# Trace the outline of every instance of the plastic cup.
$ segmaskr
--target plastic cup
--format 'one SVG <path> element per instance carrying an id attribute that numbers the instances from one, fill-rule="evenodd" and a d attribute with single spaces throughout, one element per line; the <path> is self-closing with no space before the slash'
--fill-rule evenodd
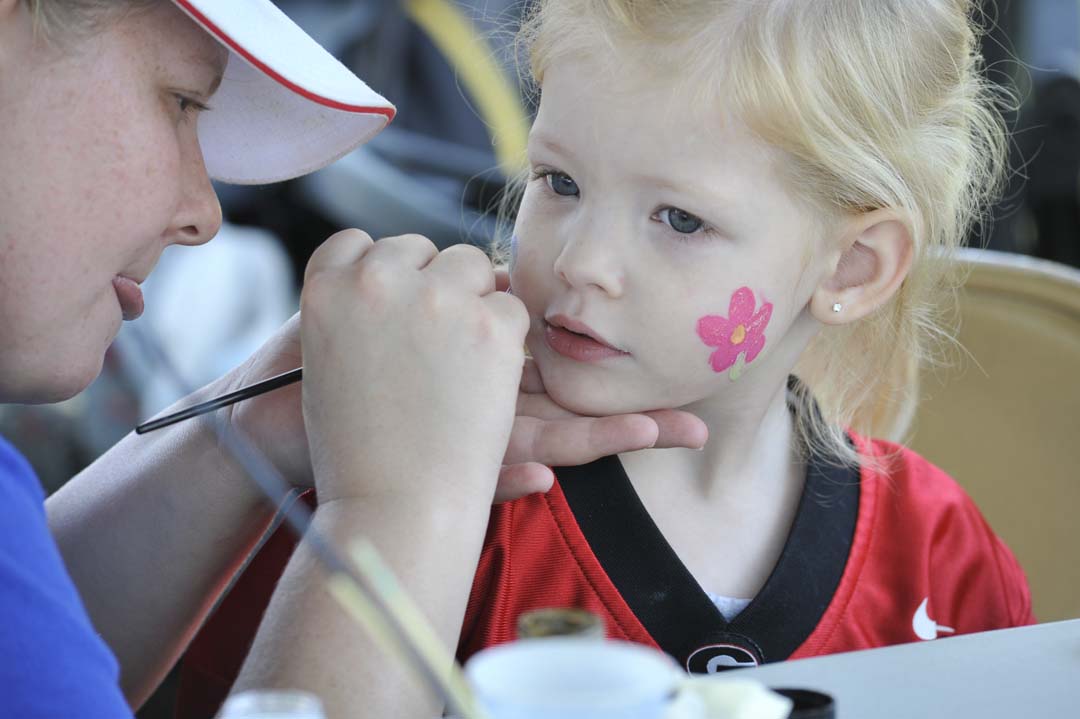
<path id="1" fill-rule="evenodd" d="M 487 649 L 471 657 L 464 670 L 480 704 L 493 719 L 660 719 L 670 701 L 681 675 L 675 663 L 665 654 L 641 645 L 619 641 L 601 641 L 572 638 L 545 638 L 522 640 Z"/>

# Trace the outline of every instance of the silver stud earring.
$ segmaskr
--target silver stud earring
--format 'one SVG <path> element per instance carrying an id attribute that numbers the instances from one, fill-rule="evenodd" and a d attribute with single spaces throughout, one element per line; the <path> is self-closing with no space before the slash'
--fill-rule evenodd
<path id="1" fill-rule="evenodd" d="M 832 311 L 837 314 L 841 312 L 842 311 L 842 307 L 841 303 L 837 302 L 832 307 Z"/>

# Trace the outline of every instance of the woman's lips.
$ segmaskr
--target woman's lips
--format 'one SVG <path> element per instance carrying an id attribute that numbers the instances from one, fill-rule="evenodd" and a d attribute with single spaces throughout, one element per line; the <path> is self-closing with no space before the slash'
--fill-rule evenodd
<path id="1" fill-rule="evenodd" d="M 545 342 L 555 352 L 571 359 L 583 362 L 598 362 L 609 358 L 628 355 L 628 353 L 606 344 L 590 336 L 571 331 L 563 327 L 545 321 Z"/>
<path id="2" fill-rule="evenodd" d="M 118 276 L 113 278 L 113 286 L 117 296 L 124 320 L 128 321 L 136 319 L 144 312 L 144 298 L 141 289 L 136 281 L 123 276 Z"/>

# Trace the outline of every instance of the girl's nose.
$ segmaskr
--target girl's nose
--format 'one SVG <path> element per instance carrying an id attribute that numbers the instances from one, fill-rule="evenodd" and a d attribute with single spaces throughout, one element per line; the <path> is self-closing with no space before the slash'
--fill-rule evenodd
<path id="1" fill-rule="evenodd" d="M 622 266 L 618 255 L 619 249 L 609 238 L 586 231 L 567 241 L 554 264 L 554 272 L 563 282 L 577 289 L 595 288 L 616 299 L 622 296 L 624 281 Z"/>

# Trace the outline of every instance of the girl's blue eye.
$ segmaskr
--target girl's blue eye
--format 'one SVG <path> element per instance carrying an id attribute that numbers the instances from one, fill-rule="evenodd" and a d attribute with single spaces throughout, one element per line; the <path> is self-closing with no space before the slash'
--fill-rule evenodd
<path id="1" fill-rule="evenodd" d="M 564 173 L 558 172 L 551 172 L 546 175 L 546 181 L 552 191 L 561 196 L 578 196 L 580 191 L 575 181 Z"/>
<path id="2" fill-rule="evenodd" d="M 671 227 L 675 231 L 682 234 L 692 234 L 702 229 L 705 225 L 704 221 L 696 216 L 682 210 L 675 208 L 666 208 L 660 211 L 659 216 L 660 220 Z"/>

